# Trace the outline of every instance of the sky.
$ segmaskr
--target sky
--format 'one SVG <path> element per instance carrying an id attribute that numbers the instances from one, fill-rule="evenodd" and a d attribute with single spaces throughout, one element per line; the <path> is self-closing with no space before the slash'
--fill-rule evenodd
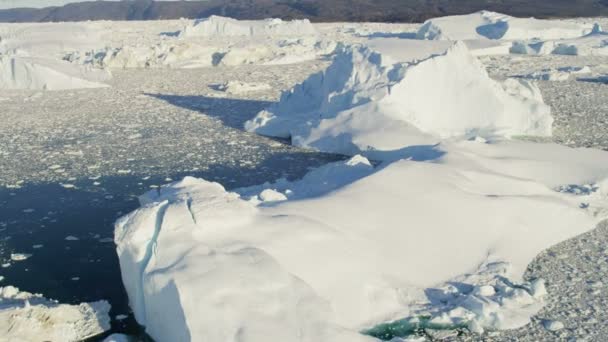
<path id="1" fill-rule="evenodd" d="M 52 6 L 62 6 L 69 3 L 89 1 L 93 0 L 0 0 L 0 10 L 5 9 L 25 7 L 32 8 L 42 8 Z M 121 1 L 119 0 L 95 0 L 98 1 Z M 161 0 L 164 1 L 180 1 L 178 0 Z M 185 0 L 188 1 L 196 1 L 194 0 Z"/>

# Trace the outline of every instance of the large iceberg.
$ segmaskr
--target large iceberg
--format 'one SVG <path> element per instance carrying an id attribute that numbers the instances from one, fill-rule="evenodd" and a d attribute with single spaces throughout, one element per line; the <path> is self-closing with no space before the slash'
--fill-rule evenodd
<path id="1" fill-rule="evenodd" d="M 475 330 L 515 328 L 524 324 L 542 307 L 542 282 L 517 285 L 529 261 L 544 248 L 590 229 L 604 216 L 608 195 L 608 152 L 576 150 L 554 145 L 508 142 L 494 144 L 466 141 L 436 147 L 435 159 L 429 162 L 403 160 L 375 168 L 365 158 L 357 156 L 348 161 L 331 164 L 314 171 L 298 182 L 282 182 L 228 192 L 219 184 L 192 177 L 150 192 L 141 198 L 142 207 L 117 221 L 115 238 L 124 282 L 136 318 L 156 340 L 187 341 L 211 340 L 234 341 L 342 341 L 365 340 L 356 333 L 403 317 L 431 316 L 435 321 L 458 326 L 465 324 Z M 559 190 L 563 184 L 603 183 L 602 191 L 583 198 Z M 463 284 L 456 290 L 450 281 Z"/>
<path id="2" fill-rule="evenodd" d="M 309 20 L 302 20 L 284 21 L 280 19 L 268 19 L 261 21 L 245 21 L 219 16 L 210 16 L 210 17 L 197 20 L 191 25 L 186 26 L 180 33 L 180 37 L 215 37 L 219 38 L 234 37 L 287 36 L 299 37 L 318 34 L 316 30 Z"/>
<path id="3" fill-rule="evenodd" d="M 417 33 L 417 38 L 435 40 L 464 40 L 487 39 L 522 40 L 535 39 L 553 39 L 574 38 L 590 33 L 592 29 L 591 25 L 554 20 L 541 20 L 533 18 L 518 18 L 490 11 L 481 11 L 471 14 L 441 17 L 427 20 L 420 28 Z"/>
<path id="4" fill-rule="evenodd" d="M 377 159 L 384 159 L 380 154 L 393 158 L 404 146 L 434 144 L 441 139 L 466 136 L 480 136 L 484 137 L 526 135 L 546 136 L 551 134 L 552 119 L 549 107 L 544 104 L 539 90 L 534 84 L 521 80 L 510 80 L 500 83 L 491 79 L 480 62 L 472 56 L 465 45 L 460 42 L 448 45 L 431 42 L 415 44 L 416 49 L 408 49 L 412 44 L 407 41 L 377 39 L 369 46 L 343 47 L 329 68 L 314 75 L 290 91 L 284 93 L 279 101 L 245 124 L 247 130 L 265 135 L 291 139 L 295 145 L 315 148 L 323 151 L 350 154 L 363 153 Z"/>

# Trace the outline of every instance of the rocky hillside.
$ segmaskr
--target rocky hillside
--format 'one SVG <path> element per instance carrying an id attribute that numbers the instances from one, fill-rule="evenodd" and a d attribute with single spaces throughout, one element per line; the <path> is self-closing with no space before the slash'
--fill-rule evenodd
<path id="1" fill-rule="evenodd" d="M 285 19 L 298 18 L 308 18 L 314 21 L 371 21 L 394 22 L 419 22 L 431 17 L 453 14 L 468 13 L 483 9 L 519 16 L 555 17 L 592 16 L 608 16 L 608 0 L 538 0 L 534 1 L 524 0 L 231 0 L 177 1 L 169 2 L 146 0 L 130 0 L 119 2 L 108 2 L 94 1 L 68 4 L 62 7 L 51 7 L 39 9 L 22 8 L 18 9 L 0 10 L 0 22 L 82 21 L 87 20 L 145 20 L 205 17 L 214 14 L 234 17 L 240 19 L 258 19 L 270 17 L 280 17 Z"/>

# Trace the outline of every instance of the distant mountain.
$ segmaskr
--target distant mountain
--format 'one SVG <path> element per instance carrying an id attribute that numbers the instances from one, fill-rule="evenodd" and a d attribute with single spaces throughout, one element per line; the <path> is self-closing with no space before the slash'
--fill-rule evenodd
<path id="1" fill-rule="evenodd" d="M 432 17 L 447 15 L 468 13 L 485 9 L 517 16 L 551 17 L 608 16 L 608 0 L 426 0 L 218 0 L 196 1 L 170 1 L 131 0 L 118 2 L 98 1 L 71 3 L 61 7 L 33 8 L 20 8 L 0 10 L 0 22 L 35 22 L 101 20 L 147 20 L 187 18 L 202 18 L 213 14 L 233 17 L 239 19 L 259 19 L 271 17 L 278 17 L 286 19 L 307 18 L 318 22 L 341 21 L 419 22 Z"/>

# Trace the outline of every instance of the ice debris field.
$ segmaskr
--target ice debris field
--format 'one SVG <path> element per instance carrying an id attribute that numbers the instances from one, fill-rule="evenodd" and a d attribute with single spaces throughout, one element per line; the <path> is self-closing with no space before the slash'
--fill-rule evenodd
<path id="1" fill-rule="evenodd" d="M 34 146 L 68 151 L 79 145 L 80 152 L 56 154 L 63 161 L 26 174 L 8 164 L 1 185 L 12 190 L 39 181 L 61 184 L 65 191 L 78 191 L 82 177 L 103 187 L 103 176 L 122 176 L 148 172 L 142 165 L 154 162 L 157 173 L 180 167 L 180 179 L 168 178 L 139 197 L 138 208 L 115 220 L 114 239 L 122 281 L 134 319 L 155 341 L 414 341 L 490 337 L 501 340 L 533 323 L 553 294 L 542 276 L 528 277 L 529 264 L 543 251 L 595 228 L 608 217 L 608 145 L 605 101 L 608 97 L 608 34 L 601 29 L 606 19 L 538 20 L 483 11 L 467 15 L 436 18 L 421 24 L 312 24 L 306 20 L 241 21 L 220 17 L 147 23 L 106 22 L 0 25 L 0 109 L 39 108 L 38 101 L 47 106 L 33 130 L 44 132 L 46 125 L 66 125 L 48 116 L 71 115 L 69 122 L 86 122 L 87 133 L 54 146 L 38 133 L 27 152 L 13 150 L 16 140 L 2 139 L 0 155 L 34 169 L 46 162 L 20 156 L 38 152 Z M 103 301 L 77 305 L 62 304 L 6 286 L 0 289 L 0 339 L 31 340 L 43 336 L 56 340 L 75 341 L 110 330 L 109 303 Z M 280 149 L 313 156 L 297 175 L 271 166 L 244 180 L 209 177 L 201 169 L 232 155 L 243 164 L 257 164 L 256 153 L 266 157 Z M 94 146 L 112 145 L 115 133 L 126 149 L 100 165 L 76 167 Z M 105 96 L 125 101 L 89 109 L 103 119 L 99 122 L 62 108 L 76 96 L 94 103 Z M 576 338 L 579 330 L 560 321 L 544 320 L 544 338 Z M 11 251 L 6 268 L 35 259 L 41 243 L 31 251 Z M 137 124 L 119 122 L 130 111 L 152 115 Z M 131 167 L 121 165 L 132 151 L 150 156 Z M 594 149 L 582 138 L 587 124 L 594 127 Z M 583 102 L 585 115 L 576 116 L 569 106 Z M 158 119 L 164 122 L 153 134 L 137 127 L 154 125 Z M 162 150 L 168 157 L 192 151 L 187 158 L 163 161 Z M 81 243 L 80 237 L 66 234 L 64 243 Z M 106 341 L 124 341 L 127 336 L 113 334 Z M 26 127 L 12 111 L 7 118 Z M 108 131 L 97 139 L 96 126 Z M 219 121 L 196 121 L 202 115 Z M 12 223 L 2 222 L 2 232 Z"/>

